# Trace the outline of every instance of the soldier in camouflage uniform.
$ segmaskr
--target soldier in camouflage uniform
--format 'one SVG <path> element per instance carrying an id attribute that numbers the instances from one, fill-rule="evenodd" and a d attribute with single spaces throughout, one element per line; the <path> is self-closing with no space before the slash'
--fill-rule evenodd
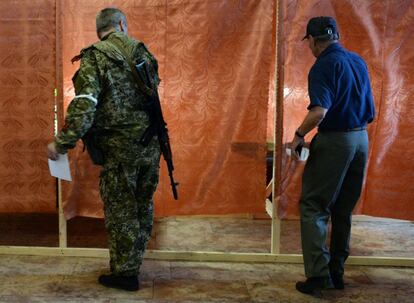
<path id="1" fill-rule="evenodd" d="M 104 203 L 105 225 L 108 232 L 111 274 L 99 276 L 99 281 L 102 285 L 129 290 L 139 290 L 138 276 L 145 249 L 150 237 L 153 221 L 153 203 L 152 198 L 158 182 L 160 150 L 156 136 L 146 148 L 138 143 L 144 131 L 149 125 L 149 117 L 144 108 L 147 100 L 136 84 L 129 67 L 122 54 L 111 42 L 117 40 L 136 63 L 144 59 L 151 62 L 154 72 L 155 83 L 159 83 L 157 72 L 157 62 L 142 42 L 129 38 L 127 34 L 126 16 L 118 9 L 109 8 L 101 11 L 97 16 L 97 32 L 101 41 L 81 51 L 81 61 L 80 68 L 73 78 L 76 95 L 68 107 L 65 125 L 54 141 L 48 145 L 48 157 L 53 159 L 75 147 L 77 141 L 84 136 L 86 132 L 92 128 L 99 137 L 98 144 L 104 156 L 103 168 L 100 177 L 100 193 Z"/>

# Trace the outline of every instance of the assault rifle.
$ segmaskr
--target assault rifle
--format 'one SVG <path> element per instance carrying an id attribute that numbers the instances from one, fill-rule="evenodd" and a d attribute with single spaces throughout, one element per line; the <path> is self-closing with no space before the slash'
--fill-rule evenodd
<path id="1" fill-rule="evenodd" d="M 152 93 L 147 97 L 149 102 L 147 109 L 150 119 L 150 126 L 145 131 L 140 140 L 140 142 L 143 146 L 147 146 L 155 135 L 157 135 L 162 155 L 165 161 L 166 162 L 174 199 L 178 200 L 177 185 L 179 184 L 174 181 L 173 175 L 174 165 L 173 167 L 172 155 L 167 125 L 163 117 L 160 101 L 156 84 L 152 83 L 149 75 L 151 75 L 148 62 L 144 60 L 135 66 L 138 74 L 145 84 L 148 87 L 152 88 Z"/>
<path id="2" fill-rule="evenodd" d="M 133 64 L 131 58 L 122 45 L 118 40 L 108 40 L 113 46 L 121 52 L 126 60 L 131 70 L 133 76 L 139 88 L 147 97 L 147 103 L 145 109 L 148 112 L 150 120 L 150 126 L 145 131 L 139 142 L 144 146 L 148 146 L 152 138 L 156 135 L 160 145 L 160 149 L 167 166 L 169 176 L 174 198 L 176 200 L 178 199 L 177 186 L 179 184 L 174 181 L 173 174 L 174 167 L 173 165 L 171 148 L 168 133 L 167 125 L 163 117 L 157 87 L 155 80 L 150 76 L 155 74 L 150 72 L 150 68 L 152 68 L 146 60 L 141 61 L 136 65 Z"/>

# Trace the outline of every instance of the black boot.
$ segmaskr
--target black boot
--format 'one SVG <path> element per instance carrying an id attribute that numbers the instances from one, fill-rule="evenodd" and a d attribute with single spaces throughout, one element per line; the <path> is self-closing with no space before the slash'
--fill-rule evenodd
<path id="1" fill-rule="evenodd" d="M 321 290 L 325 289 L 329 289 L 333 288 L 332 282 L 330 278 L 328 277 L 311 277 L 313 278 L 309 278 L 304 282 L 297 282 L 296 285 L 296 289 L 300 292 L 305 294 L 318 295 L 319 295 Z"/>
<path id="2" fill-rule="evenodd" d="M 331 273 L 331 277 L 333 284 L 336 290 L 337 289 L 344 289 L 344 284 L 343 275 L 339 274 Z"/>
<path id="3" fill-rule="evenodd" d="M 120 289 L 130 291 L 137 291 L 139 288 L 139 281 L 137 276 L 126 276 L 110 274 L 111 275 L 101 275 L 98 280 L 100 284 L 107 287 Z"/>

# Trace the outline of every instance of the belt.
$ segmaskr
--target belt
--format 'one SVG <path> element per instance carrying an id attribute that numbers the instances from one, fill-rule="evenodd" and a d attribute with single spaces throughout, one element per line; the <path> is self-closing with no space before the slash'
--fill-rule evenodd
<path id="1" fill-rule="evenodd" d="M 366 129 L 365 125 L 364 127 L 358 127 L 350 129 L 345 130 L 345 132 L 357 131 L 361 131 Z"/>
<path id="2" fill-rule="evenodd" d="M 363 127 L 359 127 L 348 129 L 336 129 L 332 130 L 328 129 L 320 129 L 317 131 L 322 132 L 348 132 L 359 131 L 366 130 L 366 126 L 361 126 Z"/>

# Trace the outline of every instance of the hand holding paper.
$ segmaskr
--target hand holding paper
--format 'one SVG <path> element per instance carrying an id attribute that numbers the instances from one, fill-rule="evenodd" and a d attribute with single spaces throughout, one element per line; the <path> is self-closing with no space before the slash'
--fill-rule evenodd
<path id="1" fill-rule="evenodd" d="M 48 162 L 51 175 L 57 178 L 68 181 L 72 181 L 69 163 L 68 156 L 68 154 L 58 154 L 57 160 L 54 160 L 48 159 Z"/>
<path id="2" fill-rule="evenodd" d="M 47 146 L 47 154 L 49 159 L 53 160 L 57 160 L 59 155 L 56 149 L 56 145 L 55 142 L 50 142 Z"/>
<path id="3" fill-rule="evenodd" d="M 305 147 L 302 147 L 301 152 L 299 156 L 299 161 L 306 161 L 309 155 L 309 149 Z M 286 148 L 286 154 L 289 156 L 293 155 L 292 154 L 292 152 L 290 148 Z"/>

